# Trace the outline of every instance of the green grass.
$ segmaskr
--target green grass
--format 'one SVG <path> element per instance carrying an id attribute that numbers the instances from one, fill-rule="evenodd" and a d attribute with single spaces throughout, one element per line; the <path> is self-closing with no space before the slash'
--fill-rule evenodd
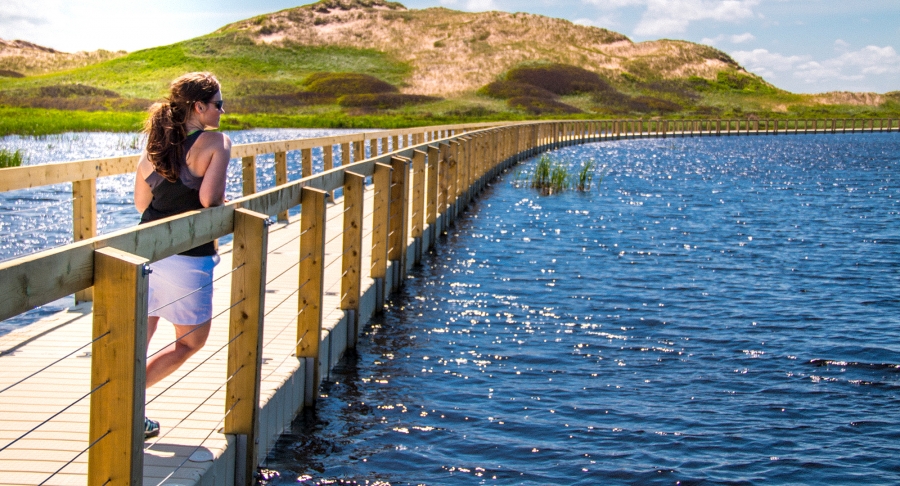
<path id="1" fill-rule="evenodd" d="M 300 88 L 303 80 L 312 73 L 324 71 L 345 72 L 363 72 L 393 84 L 400 84 L 411 70 L 407 64 L 391 59 L 388 55 L 374 50 L 333 47 L 288 46 L 282 47 L 255 44 L 240 33 L 228 32 L 213 34 L 170 45 L 137 51 L 120 58 L 76 69 L 25 78 L 0 78 L 0 92 L 11 89 L 76 83 L 114 91 L 123 96 L 140 98 L 157 99 L 165 95 L 169 82 L 183 73 L 193 71 L 210 71 L 217 75 L 223 86 L 223 93 L 226 99 L 244 84 L 257 82 L 282 83 Z"/>
<path id="2" fill-rule="evenodd" d="M 134 132 L 140 130 L 146 117 L 146 113 L 124 112 L 104 112 L 68 111 L 28 108 L 13 108 L 0 106 L 0 136 L 15 134 L 24 135 L 44 135 L 76 131 L 95 131 Z"/>
<path id="3" fill-rule="evenodd" d="M 23 154 L 21 150 L 11 151 L 7 149 L 0 149 L 0 168 L 4 168 L 17 167 L 21 166 L 23 159 Z"/>

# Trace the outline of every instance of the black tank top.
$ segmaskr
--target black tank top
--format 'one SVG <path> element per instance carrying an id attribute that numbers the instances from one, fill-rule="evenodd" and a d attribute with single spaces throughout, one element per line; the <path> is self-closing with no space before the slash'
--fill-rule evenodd
<path id="1" fill-rule="evenodd" d="M 150 205 L 142 214 L 140 224 L 146 223 L 189 211 L 203 209 L 199 196 L 199 189 L 202 182 L 202 177 L 196 177 L 190 173 L 186 163 L 186 155 L 203 131 L 199 131 L 188 135 L 183 143 L 183 154 L 179 163 L 179 176 L 175 182 L 170 182 L 154 170 L 145 180 L 151 188 L 152 198 Z M 217 254 L 214 242 L 212 241 L 181 253 L 186 256 L 209 256 Z"/>

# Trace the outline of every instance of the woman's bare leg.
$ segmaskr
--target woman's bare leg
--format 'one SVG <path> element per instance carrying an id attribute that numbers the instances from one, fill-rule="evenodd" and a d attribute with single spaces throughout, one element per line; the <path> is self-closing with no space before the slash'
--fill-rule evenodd
<path id="1" fill-rule="evenodd" d="M 210 332 L 211 322 L 207 321 L 198 325 L 174 325 L 177 341 L 171 344 L 149 359 L 147 363 L 146 380 L 148 388 L 157 383 L 176 370 L 189 358 L 203 347 Z M 152 334 L 148 318 L 148 336 Z M 152 329 L 156 328 L 154 322 Z"/>

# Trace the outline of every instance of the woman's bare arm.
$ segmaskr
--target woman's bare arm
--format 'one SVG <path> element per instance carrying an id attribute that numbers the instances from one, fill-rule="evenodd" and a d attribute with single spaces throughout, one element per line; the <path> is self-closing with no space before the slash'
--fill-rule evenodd
<path id="1" fill-rule="evenodd" d="M 153 169 L 145 150 L 142 153 L 137 166 L 135 176 L 134 199 L 134 205 L 139 213 L 143 213 L 149 206 L 152 200 L 152 194 L 150 186 L 146 181 L 146 177 Z"/>
<path id="2" fill-rule="evenodd" d="M 199 195 L 201 204 L 205 207 L 223 205 L 224 199 L 228 164 L 231 157 L 231 140 L 227 135 L 216 132 L 207 132 L 202 137 L 201 151 L 198 155 L 201 160 L 205 159 L 209 161 L 203 174 L 203 181 L 200 188 Z"/>

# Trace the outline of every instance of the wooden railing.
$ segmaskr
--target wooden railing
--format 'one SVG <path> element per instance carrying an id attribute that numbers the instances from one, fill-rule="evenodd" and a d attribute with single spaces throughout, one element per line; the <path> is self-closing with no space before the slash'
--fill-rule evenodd
<path id="1" fill-rule="evenodd" d="M 358 312 L 362 275 L 366 273 L 382 286 L 389 267 L 405 271 L 408 250 L 426 231 L 441 232 L 493 177 L 509 165 L 544 150 L 565 145 L 626 138 L 648 137 L 900 130 L 895 120 L 873 120 L 861 123 L 838 120 L 803 121 L 731 120 L 601 120 L 515 123 L 503 126 L 463 125 L 234 146 L 233 154 L 243 159 L 245 196 L 221 206 L 192 212 L 97 237 L 94 226 L 75 230 L 78 242 L 0 264 L 0 320 L 13 316 L 68 295 L 94 289 L 90 447 L 88 454 L 88 484 L 137 484 L 141 482 L 146 342 L 148 264 L 227 235 L 234 234 L 231 301 L 225 433 L 248 437 L 246 450 L 237 461 L 246 461 L 245 474 L 253 474 L 257 453 L 255 446 L 260 380 L 260 338 L 265 322 L 262 309 L 266 287 L 267 223 L 272 216 L 287 219 L 287 210 L 300 205 L 299 275 L 306 280 L 298 284 L 297 359 L 318 358 L 323 312 L 326 193 L 343 188 L 343 246 L 340 309 L 349 314 Z M 112 158 L 0 170 L 0 191 L 67 182 L 87 200 L 73 208 L 91 219 L 97 177 L 133 172 L 137 157 Z M 255 182 L 255 159 L 259 154 L 275 152 L 277 186 L 257 193 Z M 364 183 L 370 176 L 374 190 L 372 239 L 367 242 L 362 233 Z M 301 150 L 303 178 L 287 181 L 286 152 Z M 311 148 L 322 147 L 326 171 L 312 175 Z M 338 168 L 330 167 L 329 153 L 334 144 L 342 145 L 343 160 Z M 362 268 L 359 257 L 364 251 L 371 253 L 371 270 Z M 365 141 L 370 143 L 372 157 L 361 161 Z M 395 151 L 385 152 L 389 136 Z M 351 344 L 358 330 L 351 326 Z M 110 410 L 132 411 L 128 413 L 106 413 Z"/>

